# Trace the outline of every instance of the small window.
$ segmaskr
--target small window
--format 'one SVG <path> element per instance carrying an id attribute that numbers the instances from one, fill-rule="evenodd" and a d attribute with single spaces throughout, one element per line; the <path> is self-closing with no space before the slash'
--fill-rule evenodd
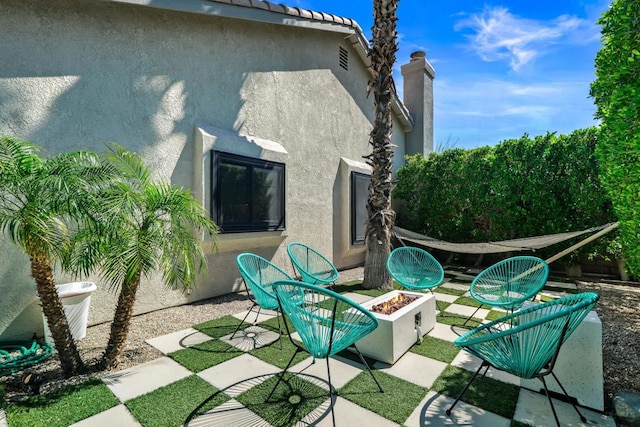
<path id="1" fill-rule="evenodd" d="M 371 178 L 369 175 L 356 172 L 351 172 L 351 236 L 352 244 L 363 244 L 365 240 L 366 222 L 368 218 L 367 210 L 368 194 L 368 188 Z"/>
<path id="2" fill-rule="evenodd" d="M 212 158 L 212 211 L 214 219 L 224 232 L 243 232 L 284 230 L 285 224 L 285 203 L 284 196 L 285 168 L 284 164 L 214 151 Z"/>

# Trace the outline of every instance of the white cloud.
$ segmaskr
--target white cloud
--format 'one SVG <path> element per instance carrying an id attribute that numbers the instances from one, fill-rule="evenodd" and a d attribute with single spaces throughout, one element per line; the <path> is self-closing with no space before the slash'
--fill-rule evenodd
<path id="1" fill-rule="evenodd" d="M 525 133 L 533 136 L 552 131 L 566 133 L 595 124 L 593 117 L 594 108 L 592 101 L 588 98 L 589 76 L 572 75 L 545 82 L 515 82 L 500 78 L 472 75 L 474 76 L 459 76 L 456 80 L 438 79 L 434 80 L 435 122 L 435 141 L 440 142 L 449 137 L 458 141 L 457 148 L 468 148 L 487 144 L 492 145 L 509 138 L 518 138 Z"/>
<path id="2" fill-rule="evenodd" d="M 473 33 L 467 36 L 470 41 L 472 49 L 485 61 L 508 61 L 512 70 L 517 71 L 537 57 L 544 54 L 547 47 L 551 44 L 563 42 L 578 42 L 570 35 L 577 31 L 583 31 L 587 28 L 593 28 L 592 24 L 585 20 L 574 16 L 562 15 L 550 21 L 544 21 L 522 18 L 510 13 L 508 9 L 503 7 L 486 7 L 482 13 L 472 15 L 457 22 L 454 27 L 457 32 L 469 28 Z"/>

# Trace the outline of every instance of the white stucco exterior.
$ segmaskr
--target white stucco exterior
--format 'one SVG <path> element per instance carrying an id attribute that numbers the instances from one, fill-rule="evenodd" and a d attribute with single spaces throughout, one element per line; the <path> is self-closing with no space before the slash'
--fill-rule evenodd
<path id="1" fill-rule="evenodd" d="M 115 142 L 141 154 L 158 178 L 191 189 L 207 209 L 210 205 L 210 150 L 216 146 L 286 164 L 286 231 L 222 234 L 217 251 L 209 251 L 209 272 L 189 295 L 169 290 L 158 280 L 146 280 L 138 294 L 136 314 L 239 290 L 240 281 L 234 258 L 241 252 L 254 252 L 291 271 L 285 248 L 291 240 L 307 243 L 331 259 L 340 269 L 363 261 L 363 248 L 352 248 L 343 235 L 349 223 L 344 181 L 345 168 L 357 166 L 367 152 L 374 104 L 365 91 L 371 75 L 354 39 L 355 29 L 324 22 L 288 19 L 260 10 L 199 0 L 147 1 L 148 5 L 86 0 L 41 1 L 5 0 L 0 4 L 0 135 L 10 135 L 42 145 L 49 154 L 80 149 L 104 151 L 104 143 Z M 41 334 L 42 323 L 27 258 L 5 238 L 0 239 L 0 249 L 4 255 L 0 261 L 0 338 Z M 110 321 L 116 297 L 94 276 L 98 289 L 91 299 L 90 324 Z M 405 149 L 405 132 L 412 129 L 411 118 L 396 113 L 393 141 L 398 146 L 395 164 L 400 166 Z M 349 52 L 348 71 L 339 65 L 339 48 Z M 394 111 L 402 113 L 404 106 L 399 104 Z M 59 284 L 70 278 L 56 277 Z"/>

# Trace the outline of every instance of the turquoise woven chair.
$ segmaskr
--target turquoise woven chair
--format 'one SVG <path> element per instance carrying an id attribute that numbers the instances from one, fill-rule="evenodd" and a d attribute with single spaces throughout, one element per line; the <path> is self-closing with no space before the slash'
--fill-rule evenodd
<path id="1" fill-rule="evenodd" d="M 287 252 L 290 258 L 295 271 L 297 271 L 302 281 L 308 283 L 319 285 L 330 285 L 334 284 L 338 278 L 338 272 L 334 265 L 325 257 L 317 251 L 307 245 L 297 242 L 293 242 L 287 245 Z"/>
<path id="2" fill-rule="evenodd" d="M 283 270 L 261 257 L 250 253 L 243 253 L 237 256 L 236 261 L 245 285 L 248 297 L 254 303 L 249 310 L 232 335 L 232 339 L 254 308 L 258 306 L 255 323 L 262 309 L 279 311 L 279 307 L 277 299 L 273 291 L 272 287 L 275 282 L 279 280 L 292 280 L 291 276 Z M 282 329 L 280 323 L 280 317 L 278 312 L 278 322 L 280 345 L 282 350 Z"/>
<path id="3" fill-rule="evenodd" d="M 294 281 L 278 281 L 272 286 L 279 302 L 281 311 L 290 321 L 299 335 L 303 345 L 293 340 L 289 331 L 287 322 L 284 323 L 292 343 L 297 348 L 266 400 L 269 400 L 286 373 L 297 354 L 301 351 L 307 352 L 315 359 L 326 358 L 333 422 L 335 426 L 335 416 L 333 412 L 334 393 L 335 389 L 331 383 L 331 377 L 328 358 L 352 346 L 380 389 L 380 392 L 385 392 L 355 344 L 359 340 L 375 330 L 378 325 L 378 321 L 374 315 L 353 301 L 328 289 L 302 282 Z M 299 302 L 302 294 L 304 303 Z"/>
<path id="4" fill-rule="evenodd" d="M 543 288 L 547 280 L 549 272 L 549 266 L 544 260 L 531 256 L 517 256 L 506 259 L 495 264 L 482 271 L 472 282 L 470 288 L 470 296 L 482 304 L 476 310 L 465 322 L 469 321 L 483 305 L 502 308 L 511 312 L 521 307 L 526 300 L 531 299 Z"/>
<path id="5" fill-rule="evenodd" d="M 400 247 L 393 250 L 389 255 L 387 259 L 387 269 L 394 280 L 406 289 L 414 291 L 430 291 L 433 295 L 433 289 L 441 284 L 444 279 L 444 271 L 440 263 L 430 254 L 425 250 L 415 247 Z M 438 309 L 440 316 L 443 310 Z"/>
<path id="6" fill-rule="evenodd" d="M 482 359 L 482 363 L 469 382 L 446 413 L 450 415 L 451 411 L 483 368 L 487 370 L 491 367 L 504 371 L 524 379 L 539 378 L 543 385 L 557 425 L 561 427 L 544 377 L 551 374 L 566 396 L 567 392 L 553 372 L 555 362 L 562 345 L 595 305 L 599 298 L 598 294 L 591 292 L 581 294 L 572 295 L 517 311 L 494 321 L 469 331 L 455 340 L 457 346 Z M 582 422 L 587 422 L 574 403 L 574 408 L 578 413 Z"/>

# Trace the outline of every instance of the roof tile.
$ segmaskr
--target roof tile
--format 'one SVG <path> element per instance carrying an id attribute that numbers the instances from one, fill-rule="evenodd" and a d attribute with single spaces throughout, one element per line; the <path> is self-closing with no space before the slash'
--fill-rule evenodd
<path id="1" fill-rule="evenodd" d="M 261 9 L 265 10 L 269 10 L 269 8 L 266 2 L 261 0 L 250 0 L 253 8 Z"/>

